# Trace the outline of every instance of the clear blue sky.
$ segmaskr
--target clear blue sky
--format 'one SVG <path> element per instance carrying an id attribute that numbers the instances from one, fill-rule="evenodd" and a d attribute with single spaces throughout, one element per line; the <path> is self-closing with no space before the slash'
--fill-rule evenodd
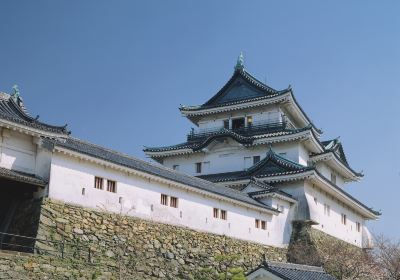
<path id="1" fill-rule="evenodd" d="M 174 144 L 183 141 L 192 124 L 178 112 L 179 104 L 192 105 L 202 103 L 214 94 L 230 78 L 238 53 L 244 51 L 246 69 L 274 88 L 281 89 L 291 84 L 298 100 L 316 125 L 324 130 L 323 140 L 340 136 L 351 165 L 366 175 L 361 183 L 347 185 L 348 191 L 367 204 L 383 211 L 381 220 L 371 224 L 374 232 L 400 238 L 400 158 L 399 91 L 400 63 L 400 1 L 164 1 L 35 1 L 1 0 L 0 5 L 0 91 L 10 92 L 13 84 L 18 84 L 25 102 L 33 115 L 39 114 L 42 120 L 55 124 L 68 123 L 74 136 L 143 158 L 142 147 Z"/>

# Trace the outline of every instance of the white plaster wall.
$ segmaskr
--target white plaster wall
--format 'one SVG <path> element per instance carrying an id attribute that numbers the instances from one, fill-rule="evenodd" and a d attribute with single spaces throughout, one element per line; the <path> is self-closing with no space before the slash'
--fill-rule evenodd
<path id="1" fill-rule="evenodd" d="M 55 153 L 52 158 L 49 191 L 49 197 L 71 203 L 93 208 L 105 208 L 110 211 L 121 212 L 134 216 L 157 221 L 185 226 L 193 229 L 220 234 L 274 246 L 283 246 L 281 235 L 284 229 L 280 223 L 278 229 L 274 224 L 276 218 L 268 214 L 241 206 L 180 189 L 110 169 L 103 168 L 102 166 Z M 94 175 L 117 181 L 117 193 L 112 193 L 94 188 Z M 179 198 L 179 208 L 174 208 L 160 204 L 160 193 L 174 196 Z M 213 207 L 227 210 L 227 220 L 213 218 Z M 267 230 L 255 229 L 255 218 L 267 221 Z M 118 203 L 119 197 L 123 197 L 123 207 Z M 85 188 L 85 195 L 82 195 L 82 188 Z"/>
<path id="2" fill-rule="evenodd" d="M 280 234 L 277 239 L 275 243 L 281 243 L 287 245 L 289 244 L 292 231 L 292 223 L 294 216 L 294 205 L 288 202 L 278 198 L 272 198 L 271 203 L 267 203 L 274 208 L 282 210 L 281 214 L 272 217 L 272 223 L 277 230 L 281 230 Z"/>
<path id="3" fill-rule="evenodd" d="M 325 162 L 321 162 L 321 161 L 316 163 L 316 168 L 323 176 L 329 180 L 331 180 L 331 174 L 333 171 L 336 175 L 336 185 L 340 187 L 343 187 L 345 182 L 342 176 L 336 172 L 332 170 L 332 168 L 328 166 Z"/>
<path id="4" fill-rule="evenodd" d="M 45 180 L 48 181 L 50 176 L 50 168 L 52 152 L 39 146 L 37 149 L 36 157 L 35 162 L 35 174 L 41 177 Z"/>
<path id="5" fill-rule="evenodd" d="M 265 158 L 270 146 L 265 145 L 261 145 L 253 147 L 245 147 L 228 137 L 226 142 L 219 142 L 215 141 L 207 147 L 207 152 L 200 152 L 192 154 L 180 156 L 173 156 L 165 158 L 163 162 L 164 166 L 171 168 L 175 165 L 179 165 L 179 171 L 192 175 L 201 175 L 237 171 L 245 170 L 244 157 L 261 156 L 261 159 Z M 299 144 L 294 142 L 290 143 L 277 143 L 272 145 L 272 148 L 275 153 L 280 154 L 284 157 L 295 162 L 299 162 Z M 196 173 L 195 166 L 196 162 L 210 162 L 210 167 L 208 171 L 205 171 L 200 174 Z"/>
<path id="6" fill-rule="evenodd" d="M 50 169 L 50 165 L 52 153 L 49 149 L 42 146 L 42 140 L 39 138 L 24 134 L 19 132 L 6 129 L 3 128 L 1 132 L 0 143 L 0 166 L 6 168 L 31 174 L 35 174 L 45 180 L 49 180 Z"/>
<path id="7" fill-rule="evenodd" d="M 304 220 L 309 219 L 308 214 L 309 213 L 307 200 L 306 200 L 304 188 L 304 182 L 302 181 L 296 181 L 294 182 L 287 182 L 279 183 L 279 188 L 283 191 L 291 195 L 297 202 L 292 208 L 293 208 L 291 215 L 292 215 L 292 220 Z"/>
<path id="8" fill-rule="evenodd" d="M 362 228 L 364 224 L 364 218 L 339 202 L 331 196 L 320 190 L 309 183 L 305 183 L 305 191 L 310 210 L 311 219 L 319 223 L 319 225 L 312 226 L 328 234 L 360 247 L 362 246 Z M 324 204 L 330 205 L 330 216 L 324 214 Z M 341 222 L 341 215 L 343 212 L 347 217 L 347 222 L 345 226 Z M 357 232 L 356 227 L 356 222 L 361 223 L 361 228 L 360 232 Z M 318 200 L 315 202 L 314 197 Z"/>
<path id="9" fill-rule="evenodd" d="M 36 146 L 33 142 L 33 137 L 14 131 L 6 129 L 2 129 L 1 134 L 1 140 L 0 144 L 1 152 L 0 166 L 6 168 L 33 174 L 35 173 L 36 155 Z"/>
<path id="10" fill-rule="evenodd" d="M 299 143 L 299 156 L 298 163 L 299 163 L 306 166 L 308 165 L 309 156 L 309 152 L 305 146 L 301 143 Z"/>
<path id="11" fill-rule="evenodd" d="M 283 210 L 279 215 L 272 217 L 272 225 L 277 229 L 283 229 L 280 236 L 277 237 L 280 238 L 276 240 L 276 243 L 289 244 L 292 230 L 292 222 L 294 218 L 296 208 L 294 203 L 291 203 L 278 197 L 267 197 L 265 198 L 259 198 L 260 201 L 267 205 L 269 205 L 276 209 Z M 253 184 L 250 184 L 242 191 L 247 193 L 262 190 L 262 188 Z"/>

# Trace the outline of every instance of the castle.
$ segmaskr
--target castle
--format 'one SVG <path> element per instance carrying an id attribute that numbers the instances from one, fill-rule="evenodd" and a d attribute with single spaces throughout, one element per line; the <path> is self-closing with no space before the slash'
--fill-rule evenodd
<path id="1" fill-rule="evenodd" d="M 0 93 L 0 222 L 0 232 L 6 232 L 16 220 L 19 205 L 30 199 L 44 197 L 80 206 L 126 214 L 141 218 L 250 241 L 277 247 L 288 247 L 294 221 L 307 222 L 315 229 L 359 247 L 366 248 L 371 247 L 371 236 L 366 226 L 366 220 L 376 220 L 380 213 L 371 209 L 346 192 L 345 183 L 359 180 L 363 175 L 352 168 L 347 161 L 342 145 L 338 139 L 324 141 L 320 139 L 322 131 L 315 127 L 294 97 L 292 89 L 276 90 L 259 81 L 244 69 L 243 57 L 239 57 L 231 79 L 209 100 L 201 106 L 182 106 L 179 111 L 199 128 L 188 133 L 186 142 L 174 146 L 145 148 L 145 153 L 158 163 L 151 163 L 72 137 L 66 126 L 55 126 L 44 123 L 29 114 L 16 87 L 12 94 Z"/>

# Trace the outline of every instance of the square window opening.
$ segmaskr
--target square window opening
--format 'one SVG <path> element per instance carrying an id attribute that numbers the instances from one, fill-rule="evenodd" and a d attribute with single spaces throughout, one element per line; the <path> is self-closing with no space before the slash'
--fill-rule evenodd
<path id="1" fill-rule="evenodd" d="M 107 191 L 115 193 L 117 192 L 116 187 L 116 181 L 108 180 L 107 181 Z"/>

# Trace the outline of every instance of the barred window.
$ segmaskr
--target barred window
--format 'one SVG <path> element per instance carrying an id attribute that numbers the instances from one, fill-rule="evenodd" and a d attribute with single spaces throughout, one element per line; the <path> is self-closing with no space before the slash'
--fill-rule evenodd
<path id="1" fill-rule="evenodd" d="M 341 221 L 343 225 L 346 225 L 347 223 L 347 216 L 345 214 L 341 214 Z"/>
<path id="2" fill-rule="evenodd" d="M 95 177 L 94 183 L 94 187 L 97 189 L 101 189 L 102 191 L 103 187 L 103 178 L 99 177 Z"/>
<path id="3" fill-rule="evenodd" d="M 107 180 L 107 191 L 111 192 L 116 193 L 116 182 L 111 180 Z"/>
<path id="4" fill-rule="evenodd" d="M 203 163 L 199 162 L 195 164 L 196 168 L 196 173 L 201 173 L 202 171 L 202 164 Z"/>
<path id="5" fill-rule="evenodd" d="M 253 156 L 253 164 L 255 164 L 259 162 L 260 160 L 260 156 Z"/>
<path id="6" fill-rule="evenodd" d="M 260 220 L 256 219 L 255 220 L 255 228 L 259 228 L 260 226 Z"/>
<path id="7" fill-rule="evenodd" d="M 266 230 L 266 221 L 261 221 L 261 229 Z"/>
<path id="8" fill-rule="evenodd" d="M 215 218 L 219 218 L 219 209 L 218 208 L 214 208 L 213 211 L 213 217 Z"/>
<path id="9" fill-rule="evenodd" d="M 358 222 L 356 222 L 356 226 L 357 232 L 360 232 L 361 230 L 361 224 Z"/>
<path id="10" fill-rule="evenodd" d="M 168 205 L 168 196 L 164 194 L 161 194 L 161 204 L 164 205 Z"/>
<path id="11" fill-rule="evenodd" d="M 220 218 L 224 220 L 227 220 L 227 211 L 225 210 L 221 210 L 221 217 Z"/>
<path id="12" fill-rule="evenodd" d="M 174 197 L 170 197 L 170 206 L 176 208 L 178 208 L 178 198 Z"/>

